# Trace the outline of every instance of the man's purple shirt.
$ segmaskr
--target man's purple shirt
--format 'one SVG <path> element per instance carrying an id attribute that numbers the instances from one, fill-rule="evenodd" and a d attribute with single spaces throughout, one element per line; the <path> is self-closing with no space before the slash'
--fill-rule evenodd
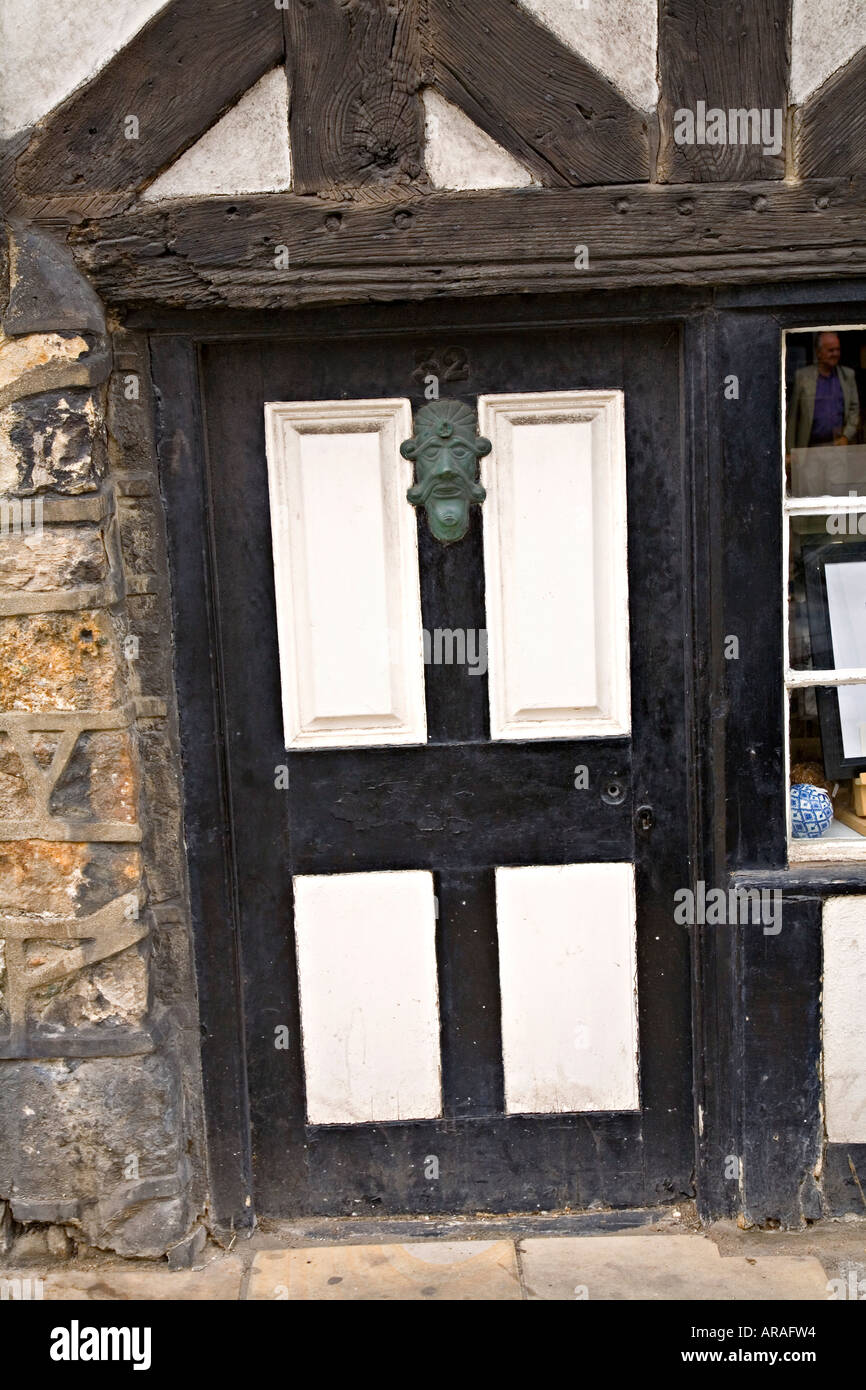
<path id="1" fill-rule="evenodd" d="M 812 427 L 809 442 L 809 446 L 832 443 L 834 439 L 834 431 L 841 431 L 844 420 L 844 399 L 842 387 L 837 370 L 833 369 L 829 377 L 818 373 Z"/>

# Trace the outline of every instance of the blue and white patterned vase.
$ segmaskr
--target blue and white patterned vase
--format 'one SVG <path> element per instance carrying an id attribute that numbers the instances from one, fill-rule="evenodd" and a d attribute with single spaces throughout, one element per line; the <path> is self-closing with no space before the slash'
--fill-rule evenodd
<path id="1" fill-rule="evenodd" d="M 822 788 L 807 783 L 798 783 L 791 786 L 790 793 L 792 828 L 793 837 L 797 839 L 813 839 L 822 837 L 829 828 L 833 820 L 833 806 L 831 798 L 827 791 Z"/>

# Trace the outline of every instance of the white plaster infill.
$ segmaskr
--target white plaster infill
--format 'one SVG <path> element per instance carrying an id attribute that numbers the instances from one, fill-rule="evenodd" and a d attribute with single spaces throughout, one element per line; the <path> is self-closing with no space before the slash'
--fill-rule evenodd
<path id="1" fill-rule="evenodd" d="M 863 0 L 793 0 L 792 10 L 790 100 L 795 106 L 804 103 L 835 72 L 845 65 L 866 43 L 866 5 Z"/>
<path id="2" fill-rule="evenodd" d="M 95 75 L 165 5 L 165 0 L 66 0 L 61 4 L 47 0 L 2 0 L 0 7 L 0 138 L 7 137 L 39 120 L 86 81 Z"/>
<path id="3" fill-rule="evenodd" d="M 825 899 L 822 924 L 824 969 L 822 1007 L 824 1096 L 827 1137 L 831 1143 L 866 1144 L 866 896 L 853 895 Z"/>
<path id="4" fill-rule="evenodd" d="M 446 190 L 478 190 L 482 189 L 520 187 L 537 183 L 530 171 L 496 142 L 461 110 L 429 87 L 423 93 L 425 116 L 425 164 L 432 186 Z"/>
<path id="5" fill-rule="evenodd" d="M 657 0 L 518 0 L 523 7 L 531 12 L 567 46 L 584 58 L 613 83 L 634 106 L 643 111 L 654 109 L 658 100 L 657 67 L 658 22 L 657 17 Z M 854 5 L 861 0 L 850 0 Z"/>
<path id="6" fill-rule="evenodd" d="M 288 91 L 284 68 L 278 67 L 266 74 L 227 112 L 146 189 L 142 196 L 146 202 L 193 196 L 219 195 L 226 196 L 285 191 L 291 187 L 292 170 L 288 128 Z"/>

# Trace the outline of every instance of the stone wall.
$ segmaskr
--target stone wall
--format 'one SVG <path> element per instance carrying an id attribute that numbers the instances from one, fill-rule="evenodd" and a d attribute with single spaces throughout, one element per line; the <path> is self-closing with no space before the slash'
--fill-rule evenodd
<path id="1" fill-rule="evenodd" d="M 0 346 L 0 1252 L 16 1239 L 58 1250 L 76 1242 L 138 1256 L 185 1250 L 205 1208 L 197 1022 L 187 903 L 170 640 L 171 621 L 163 522 L 151 435 L 153 415 L 145 340 L 106 324 L 100 304 L 58 240 L 17 225 L 4 244 Z"/>

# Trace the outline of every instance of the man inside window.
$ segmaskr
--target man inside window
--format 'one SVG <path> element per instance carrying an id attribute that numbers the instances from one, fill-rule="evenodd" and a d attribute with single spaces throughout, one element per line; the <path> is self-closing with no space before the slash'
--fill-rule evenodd
<path id="1" fill-rule="evenodd" d="M 851 444 L 856 440 L 859 424 L 859 400 L 854 370 L 840 364 L 841 345 L 837 333 L 826 331 L 818 334 L 816 344 L 816 363 L 797 370 L 788 411 L 788 449 Z"/>

